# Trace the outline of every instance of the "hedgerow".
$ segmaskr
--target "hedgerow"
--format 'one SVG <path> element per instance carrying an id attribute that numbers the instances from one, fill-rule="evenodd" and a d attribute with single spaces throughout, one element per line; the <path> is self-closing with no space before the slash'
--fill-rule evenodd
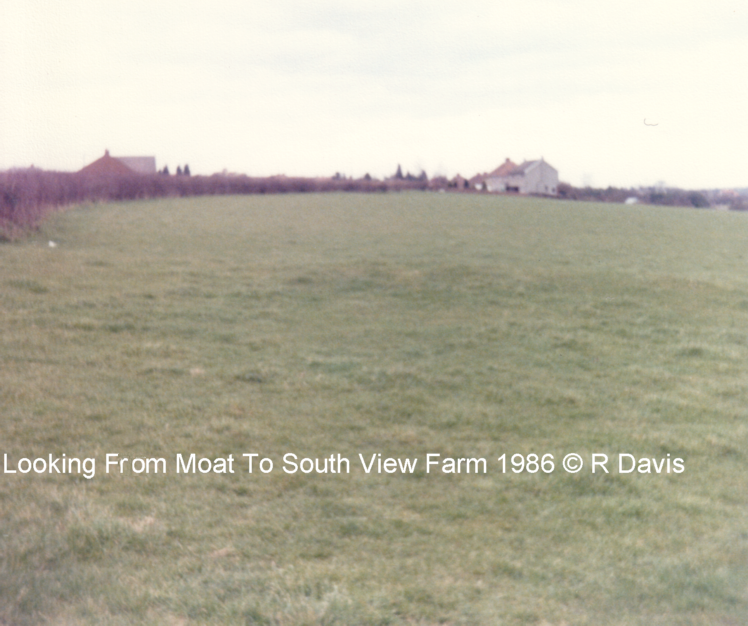
<path id="1" fill-rule="evenodd" d="M 356 179 L 302 178 L 279 176 L 265 178 L 242 176 L 166 176 L 162 174 L 144 175 L 135 173 L 131 175 L 52 172 L 30 169 L 0 173 L 0 239 L 11 240 L 37 227 L 47 213 L 61 207 L 88 202 L 120 201 L 167 197 L 180 197 L 214 195 L 328 192 L 342 191 L 351 192 L 379 192 L 427 188 L 425 181 Z"/>

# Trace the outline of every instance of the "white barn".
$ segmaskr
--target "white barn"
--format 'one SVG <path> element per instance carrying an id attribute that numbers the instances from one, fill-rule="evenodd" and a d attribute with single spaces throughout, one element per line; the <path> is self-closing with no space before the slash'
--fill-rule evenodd
<path id="1" fill-rule="evenodd" d="M 526 161 L 500 176 L 485 179 L 486 190 L 490 192 L 510 192 L 526 194 L 557 195 L 559 182 L 558 171 L 547 163 L 541 158 L 540 160 Z"/>

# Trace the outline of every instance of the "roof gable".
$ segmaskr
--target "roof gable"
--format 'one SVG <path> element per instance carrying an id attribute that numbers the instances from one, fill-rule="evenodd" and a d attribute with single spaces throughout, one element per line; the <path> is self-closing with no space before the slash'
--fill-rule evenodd
<path id="1" fill-rule="evenodd" d="M 91 163 L 80 170 L 81 173 L 98 174 L 106 174 L 129 175 L 136 173 L 141 174 L 156 174 L 156 166 L 155 157 L 112 157 L 106 149 L 104 156 Z"/>
<path id="2" fill-rule="evenodd" d="M 524 175 L 528 170 L 532 169 L 536 166 L 542 162 L 538 160 L 532 161 L 525 161 L 521 164 L 517 166 L 508 173 L 508 175 Z"/>
<path id="3" fill-rule="evenodd" d="M 80 170 L 81 173 L 100 174 L 131 174 L 134 172 L 131 169 L 117 159 L 110 156 L 107 149 L 104 156 L 91 163 Z"/>
<path id="4" fill-rule="evenodd" d="M 131 170 L 138 173 L 149 174 L 156 174 L 156 162 L 155 157 L 147 157 L 114 157 L 119 161 L 129 168 Z"/>
<path id="5" fill-rule="evenodd" d="M 507 175 L 512 171 L 518 167 L 517 165 L 508 158 L 507 158 L 503 164 L 487 175 L 487 178 L 499 177 Z"/>

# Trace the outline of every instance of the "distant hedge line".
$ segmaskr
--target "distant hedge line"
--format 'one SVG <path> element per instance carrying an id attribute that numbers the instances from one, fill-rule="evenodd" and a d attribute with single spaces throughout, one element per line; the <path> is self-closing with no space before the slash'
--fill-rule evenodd
<path id="1" fill-rule="evenodd" d="M 244 176 L 170 176 L 166 175 L 65 173 L 31 169 L 0 172 L 0 240 L 11 240 L 36 227 L 47 213 L 55 208 L 82 203 L 209 195 L 291 193 L 344 191 L 349 192 L 381 192 L 414 189 L 443 189 L 449 187 L 449 181 L 438 177 L 429 181 L 425 176 L 385 180 L 333 178 L 325 179 L 278 177 L 256 178 Z M 576 188 L 566 183 L 559 183 L 559 199 L 611 202 L 622 202 L 633 195 L 642 203 L 676 206 L 709 207 L 711 202 L 703 193 L 676 189 L 651 190 Z M 715 197 L 715 203 L 728 205 L 733 210 L 747 210 L 746 199 L 740 196 Z"/>
<path id="2" fill-rule="evenodd" d="M 638 190 L 609 187 L 605 189 L 597 189 L 588 187 L 582 188 L 577 188 L 565 183 L 559 183 L 558 188 L 558 197 L 563 199 L 587 201 L 623 203 L 628 197 L 635 197 L 640 202 L 646 204 L 703 208 L 708 208 L 711 204 L 709 200 L 702 192 L 677 189 L 656 189 Z"/>
<path id="3" fill-rule="evenodd" d="M 27 230 L 35 228 L 49 211 L 59 207 L 87 202 L 97 202 L 210 195 L 289 193 L 346 191 L 351 192 L 380 192 L 413 189 L 425 189 L 428 183 L 424 181 L 381 181 L 361 179 L 319 179 L 282 177 L 256 178 L 244 176 L 169 176 L 158 174 L 109 175 L 95 174 L 51 172 L 39 170 L 23 170 L 0 173 L 0 239 L 14 239 Z"/>

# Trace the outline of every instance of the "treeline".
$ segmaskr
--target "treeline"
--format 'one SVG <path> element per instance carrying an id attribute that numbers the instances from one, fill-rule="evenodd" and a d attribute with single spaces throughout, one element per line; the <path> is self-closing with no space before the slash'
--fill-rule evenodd
<path id="1" fill-rule="evenodd" d="M 420 176 L 403 175 L 400 166 L 394 176 L 382 181 L 374 179 L 368 175 L 359 179 L 348 178 L 340 174 L 330 178 L 299 178 L 279 176 L 261 178 L 235 175 L 190 176 L 186 165 L 187 175 L 176 176 L 132 174 L 104 174 L 51 172 L 35 169 L 0 172 L 0 239 L 10 240 L 37 226 L 47 212 L 59 207 L 83 203 L 210 195 L 297 193 L 322 192 L 383 192 L 415 189 L 422 190 L 449 187 L 448 181 L 437 178 L 429 181 L 424 172 Z M 622 203 L 631 197 L 644 204 L 706 208 L 714 205 L 739 211 L 748 209 L 746 197 L 733 191 L 694 191 L 656 188 L 638 189 L 574 187 L 566 183 L 559 183 L 558 194 L 559 199 Z"/>
<path id="2" fill-rule="evenodd" d="M 100 202 L 211 195 L 297 193 L 346 191 L 344 192 L 382 192 L 425 188 L 424 181 L 392 180 L 380 181 L 367 177 L 363 179 L 296 178 L 281 176 L 260 178 L 234 175 L 192 176 L 98 174 L 52 172 L 30 169 L 0 173 L 0 239 L 9 240 L 38 225 L 46 213 L 59 207 L 89 202 Z"/>
<path id="3" fill-rule="evenodd" d="M 574 187 L 566 182 L 558 184 L 558 197 L 562 199 L 589 201 L 622 203 L 631 198 L 636 198 L 638 202 L 645 204 L 702 208 L 709 208 L 712 204 L 705 192 L 676 189 L 649 188 L 645 189 L 629 189 L 610 187 L 604 189 L 587 187 L 581 188 Z"/>

